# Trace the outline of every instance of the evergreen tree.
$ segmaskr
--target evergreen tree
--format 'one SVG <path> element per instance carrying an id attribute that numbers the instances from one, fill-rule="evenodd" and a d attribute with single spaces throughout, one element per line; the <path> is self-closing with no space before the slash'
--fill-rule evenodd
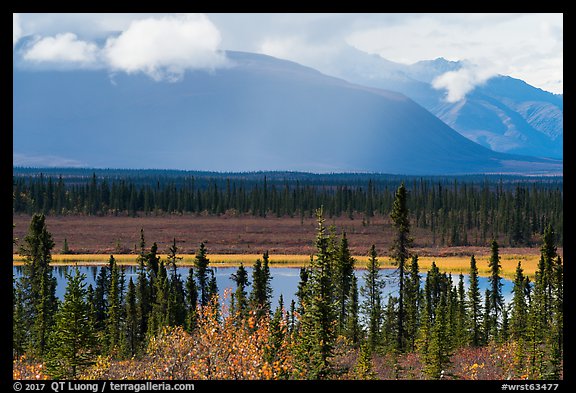
<path id="1" fill-rule="evenodd" d="M 489 326 L 491 331 L 487 332 L 492 340 L 499 340 L 499 325 L 504 303 L 502 292 L 501 288 L 503 284 L 501 283 L 500 270 L 501 268 L 498 244 L 494 239 L 491 244 L 491 255 L 488 263 L 490 270 L 489 284 L 490 288 L 490 314 L 488 314 L 491 320 Z"/>
<path id="2" fill-rule="evenodd" d="M 263 255 L 263 260 L 257 259 L 253 267 L 252 276 L 252 290 L 250 294 L 250 299 L 251 309 L 255 311 L 258 319 L 264 316 L 270 316 L 270 309 L 272 293 L 271 284 L 270 282 L 271 278 L 269 267 L 269 259 L 268 254 L 266 251 Z"/>
<path id="3" fill-rule="evenodd" d="M 107 297 L 109 302 L 108 313 L 106 321 L 106 332 L 108 351 L 112 354 L 117 354 L 120 348 L 121 341 L 122 321 L 122 312 L 121 293 L 122 289 L 120 285 L 120 273 L 115 259 L 112 254 L 109 260 L 110 270 L 111 272 L 109 290 Z"/>
<path id="4" fill-rule="evenodd" d="M 528 379 L 542 379 L 545 372 L 545 336 L 546 326 L 544 313 L 545 307 L 544 302 L 545 294 L 544 296 L 545 288 L 539 285 L 538 272 L 537 279 L 534 289 L 534 294 L 529 306 L 528 317 L 527 332 L 526 337 L 527 351 L 526 362 Z"/>
<path id="5" fill-rule="evenodd" d="M 301 316 L 304 312 L 304 305 L 307 301 L 308 295 L 308 290 L 307 286 L 309 277 L 309 269 L 305 267 L 300 268 L 299 277 L 300 278 L 297 289 L 296 296 L 298 300 L 298 306 L 297 311 Z M 311 256 L 311 263 L 313 258 Z"/>
<path id="6" fill-rule="evenodd" d="M 382 312 L 381 333 L 378 337 L 378 340 L 382 342 L 383 347 L 388 350 L 391 355 L 394 362 L 396 362 L 398 353 L 396 348 L 398 331 L 397 330 L 398 324 L 397 320 L 398 316 L 398 297 L 394 296 L 389 296 L 388 301 Z M 370 335 L 368 335 L 368 341 L 370 341 Z"/>
<path id="7" fill-rule="evenodd" d="M 332 282 L 332 273 L 330 268 L 332 264 L 328 255 L 328 239 L 325 228 L 322 207 L 316 211 L 318 227 L 315 245 L 317 250 L 316 258 L 311 261 L 309 282 L 306 286 L 308 293 L 304 302 L 304 311 L 300 324 L 300 330 L 297 338 L 295 358 L 295 368 L 298 376 L 307 379 L 323 379 L 329 376 L 333 371 L 331 361 L 333 354 L 336 336 L 335 331 L 337 320 L 337 312 L 334 301 L 334 294 Z"/>
<path id="8" fill-rule="evenodd" d="M 457 291 L 457 296 L 455 308 L 454 334 L 454 340 L 457 347 L 461 347 L 467 345 L 467 336 L 466 327 L 469 325 L 468 320 L 468 314 L 466 304 L 466 298 L 464 284 L 464 277 L 462 273 L 459 275 L 459 279 Z"/>
<path id="9" fill-rule="evenodd" d="M 343 232 L 338 250 L 337 251 L 335 271 L 335 283 L 336 301 L 339 312 L 338 319 L 338 333 L 343 334 L 346 327 L 347 317 L 347 306 L 349 299 L 351 283 L 354 275 L 354 268 L 355 260 L 352 256 L 348 245 L 348 241 L 346 236 L 346 232 Z"/>
<path id="10" fill-rule="evenodd" d="M 107 296 L 109 291 L 109 284 L 108 269 L 105 265 L 99 268 L 99 274 L 96 280 L 96 286 L 94 292 L 94 298 L 95 320 L 96 325 L 95 328 L 98 331 L 102 331 L 106 323 L 106 319 L 108 312 L 108 300 Z"/>
<path id="11" fill-rule="evenodd" d="M 491 291 L 488 289 L 485 290 L 484 306 L 482 322 L 482 345 L 489 343 L 491 338 L 491 334 L 494 330 L 493 325 L 494 325 L 493 314 L 492 309 L 491 311 L 492 304 L 490 300 L 491 298 Z"/>
<path id="12" fill-rule="evenodd" d="M 364 275 L 364 279 L 365 285 L 360 288 L 360 293 L 364 298 L 361 307 L 361 311 L 367 331 L 367 338 L 371 351 L 375 351 L 380 339 L 382 319 L 383 315 L 381 302 L 382 292 L 385 284 L 380 275 L 380 269 L 374 244 L 372 245 L 369 254 L 369 259 L 367 265 L 367 269 Z"/>
<path id="13" fill-rule="evenodd" d="M 229 277 L 234 281 L 236 285 L 236 289 L 233 296 L 234 302 L 231 308 L 231 314 L 240 318 L 238 319 L 243 319 L 247 314 L 248 306 L 248 302 L 247 298 L 246 287 L 251 284 L 248 279 L 248 273 L 241 262 L 240 265 L 236 272 Z"/>
<path id="14" fill-rule="evenodd" d="M 140 322 L 138 316 L 139 309 L 137 302 L 137 290 L 132 278 L 130 278 L 127 291 L 125 308 L 126 322 L 126 329 L 125 333 L 126 337 L 124 341 L 125 346 L 124 351 L 130 358 L 138 354 L 140 347 L 139 337 L 140 335 Z"/>
<path id="15" fill-rule="evenodd" d="M 24 313 L 24 296 L 21 283 L 13 277 L 13 316 L 12 321 L 13 325 L 12 334 L 12 348 L 13 358 L 16 359 L 23 355 L 24 355 L 29 337 L 29 333 L 28 326 L 25 325 L 26 317 Z"/>
<path id="16" fill-rule="evenodd" d="M 148 254 L 145 249 L 146 247 L 143 228 L 141 229 L 140 244 L 140 252 L 137 258 L 138 265 L 137 280 L 135 287 L 136 315 L 138 326 L 135 339 L 139 346 L 144 343 L 145 337 L 147 333 L 148 321 L 152 306 L 153 299 L 152 295 L 151 284 L 148 279 L 146 267 L 148 259 Z"/>
<path id="17" fill-rule="evenodd" d="M 397 190 L 390 215 L 395 229 L 395 235 L 390 255 L 392 259 L 398 266 L 398 279 L 399 285 L 397 329 L 398 333 L 396 349 L 403 353 L 408 340 L 405 328 L 405 320 L 406 318 L 404 306 L 404 296 L 405 264 L 410 256 L 409 248 L 412 244 L 413 240 L 410 236 L 410 226 L 406 187 L 403 182 Z"/>
<path id="18" fill-rule="evenodd" d="M 364 341 L 360 346 L 357 360 L 354 368 L 355 378 L 361 380 L 371 380 L 376 379 L 376 374 L 374 368 L 372 357 L 372 351 L 369 342 Z"/>
<path id="19" fill-rule="evenodd" d="M 450 340 L 448 334 L 448 308 L 447 299 L 448 293 L 442 292 L 440 296 L 440 300 L 434 316 L 434 324 L 431 332 L 429 345 L 424 360 L 424 371 L 427 376 L 432 379 L 441 379 L 450 363 L 450 358 L 451 354 L 449 344 Z"/>
<path id="20" fill-rule="evenodd" d="M 514 285 L 512 290 L 513 294 L 512 302 L 511 306 L 512 308 L 510 326 L 510 334 L 513 340 L 520 341 L 525 337 L 527 324 L 527 314 L 528 308 L 525 291 L 525 279 L 521 265 L 521 262 L 519 261 L 515 272 Z"/>
<path id="21" fill-rule="evenodd" d="M 282 315 L 285 313 L 282 294 L 280 295 L 278 305 L 270 322 L 269 328 L 270 330 L 269 338 L 264 355 L 264 359 L 270 364 L 276 365 L 280 371 L 278 378 L 280 379 L 284 379 L 288 378 L 287 368 L 285 368 L 286 359 L 284 355 L 285 351 L 285 345 L 288 333 L 287 326 Z"/>
<path id="22" fill-rule="evenodd" d="M 56 280 L 50 265 L 51 259 L 51 252 L 54 246 L 52 235 L 48 232 L 44 214 L 33 214 L 28 232 L 19 249 L 20 255 L 24 257 L 24 265 L 20 281 L 21 287 L 23 324 L 30 327 L 30 336 L 26 344 L 28 352 L 35 356 L 42 357 L 47 347 L 48 334 L 52 328 L 58 303 L 56 297 Z"/>
<path id="23" fill-rule="evenodd" d="M 199 308 L 198 299 L 198 289 L 194 277 L 195 275 L 192 267 L 191 269 L 190 267 L 188 276 L 186 282 L 186 300 L 187 309 L 186 326 L 188 331 L 191 332 L 195 330 L 197 326 L 198 320 L 198 306 Z"/>
<path id="24" fill-rule="evenodd" d="M 561 256 L 557 256 L 555 265 L 553 267 L 553 286 L 554 290 L 552 302 L 551 334 L 548 337 L 550 352 L 550 356 L 548 364 L 548 368 L 547 379 L 552 379 L 557 380 L 561 378 L 563 359 L 563 346 L 564 342 L 563 337 L 564 330 L 563 325 L 563 269 Z"/>
<path id="25" fill-rule="evenodd" d="M 357 279 L 355 274 L 353 274 L 351 280 L 350 291 L 348 296 L 348 300 L 346 316 L 347 319 L 346 324 L 346 336 L 352 341 L 352 345 L 356 346 L 360 342 L 361 336 L 361 329 L 359 323 L 359 305 L 358 292 Z"/>
<path id="26" fill-rule="evenodd" d="M 148 321 L 148 326 L 147 333 L 148 337 L 152 337 L 160 333 L 163 327 L 168 325 L 168 314 L 169 292 L 169 286 L 166 269 L 163 261 L 160 261 L 158 269 L 158 274 L 154 282 L 155 288 L 152 309 Z"/>
<path id="27" fill-rule="evenodd" d="M 407 345 L 407 349 L 412 352 L 416 350 L 416 340 L 419 327 L 420 287 L 420 277 L 419 273 L 418 256 L 413 254 L 408 276 L 407 277 L 405 285 L 405 293 L 404 297 L 405 301 L 406 327 L 407 336 L 408 340 Z"/>
<path id="28" fill-rule="evenodd" d="M 86 301 L 86 292 L 84 280 L 86 276 L 80 273 L 76 266 L 74 277 L 66 273 L 67 285 L 64 300 L 55 317 L 55 327 L 50 337 L 50 347 L 46 361 L 47 371 L 54 379 L 74 379 L 85 368 L 94 363 L 97 337 L 89 320 L 89 306 Z"/>
<path id="29" fill-rule="evenodd" d="M 177 262 L 183 258 L 177 256 L 178 249 L 176 243 L 176 239 L 173 237 L 173 243 L 169 249 L 169 253 L 167 259 L 167 268 L 171 268 L 171 273 L 169 281 L 169 288 L 167 310 L 167 322 L 169 326 L 184 326 L 186 319 L 185 294 L 184 287 L 181 277 L 177 269 Z"/>
<path id="30" fill-rule="evenodd" d="M 196 278 L 198 283 L 199 299 L 199 303 L 202 308 L 207 305 L 210 300 L 209 294 L 208 283 L 209 285 L 208 270 L 209 260 L 207 257 L 207 251 L 203 242 L 202 242 L 198 251 L 195 257 L 194 263 Z"/>
<path id="31" fill-rule="evenodd" d="M 471 345 L 476 347 L 482 345 L 483 342 L 482 337 L 482 322 L 481 295 L 479 286 L 478 271 L 474 255 L 472 255 L 470 262 L 468 297 L 468 304 L 469 316 L 468 320 L 470 325 L 469 329 L 469 341 Z"/>

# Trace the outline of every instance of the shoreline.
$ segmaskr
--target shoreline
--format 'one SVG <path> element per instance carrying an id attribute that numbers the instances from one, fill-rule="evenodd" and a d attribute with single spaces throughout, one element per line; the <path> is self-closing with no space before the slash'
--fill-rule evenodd
<path id="1" fill-rule="evenodd" d="M 460 274 L 469 272 L 470 256 L 419 256 L 418 261 L 421 274 L 430 269 L 433 260 L 442 272 Z M 533 279 L 535 274 L 540 256 L 535 254 L 500 254 L 501 276 L 510 279 L 514 278 L 517 265 L 520 260 L 525 275 Z M 111 254 L 53 254 L 51 266 L 71 266 L 77 264 L 81 266 L 106 266 Z M 262 254 L 208 254 L 211 266 L 220 267 L 238 267 L 241 263 L 246 267 L 250 267 L 258 259 L 262 259 Z M 309 264 L 310 256 L 293 254 L 289 255 L 271 255 L 269 261 L 271 268 L 276 267 L 303 268 Z M 124 266 L 137 266 L 137 254 L 112 254 L 119 265 Z M 477 255 L 476 259 L 479 275 L 488 276 L 490 272 L 488 265 L 489 255 Z M 177 263 L 181 267 L 193 267 L 195 254 L 181 254 Z M 387 256 L 378 257 L 381 269 L 392 269 L 396 267 Z M 367 256 L 353 256 L 356 261 L 356 269 L 364 269 L 368 258 Z M 13 266 L 24 266 L 24 258 L 17 254 L 13 254 Z M 161 259 L 166 261 L 167 254 L 158 254 Z"/>

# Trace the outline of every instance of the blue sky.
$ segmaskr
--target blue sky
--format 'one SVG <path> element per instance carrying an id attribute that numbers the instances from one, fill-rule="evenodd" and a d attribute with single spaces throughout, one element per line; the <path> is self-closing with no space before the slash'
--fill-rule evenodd
<path id="1" fill-rule="evenodd" d="M 509 75 L 523 80 L 532 85 L 554 93 L 563 94 L 563 14 L 557 14 L 332 14 L 14 14 L 13 25 L 14 62 L 16 67 L 74 69 L 107 69 L 111 72 L 144 73 L 156 80 L 177 81 L 187 69 L 212 69 L 226 66 L 226 60 L 220 50 L 241 50 L 267 54 L 299 62 L 329 74 L 339 75 L 342 59 L 351 54 L 350 48 L 363 53 L 377 55 L 392 61 L 406 64 L 443 57 L 449 60 L 466 60 L 469 66 L 458 73 L 445 75 L 436 82 L 437 87 L 461 96 L 478 84 L 497 74 Z M 375 72 L 367 67 L 366 72 Z"/>

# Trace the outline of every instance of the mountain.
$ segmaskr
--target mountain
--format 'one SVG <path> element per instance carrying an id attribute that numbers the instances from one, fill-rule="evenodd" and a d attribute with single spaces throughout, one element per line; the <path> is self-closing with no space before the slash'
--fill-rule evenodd
<path id="1" fill-rule="evenodd" d="M 228 51 L 229 66 L 211 71 L 187 72 L 181 81 L 171 83 L 155 81 L 145 75 L 109 74 L 102 70 L 32 71 L 15 67 L 13 73 L 13 149 L 15 165 L 24 165 L 34 160 L 53 160 L 55 167 L 65 161 L 78 166 L 130 168 L 156 168 L 225 171 L 289 170 L 325 173 L 332 172 L 374 172 L 404 174 L 530 173 L 537 174 L 562 173 L 562 161 L 498 153 L 477 144 L 464 137 L 412 100 L 399 93 L 353 84 L 295 63 L 263 55 Z"/>
<path id="2" fill-rule="evenodd" d="M 356 61 L 338 62 L 338 68 L 329 73 L 355 83 L 400 92 L 414 100 L 464 136 L 494 151 L 518 154 L 563 159 L 563 96 L 550 93 L 534 87 L 521 80 L 506 76 L 498 75 L 477 86 L 462 100 L 452 103 L 445 101 L 445 91 L 436 89 L 432 85 L 434 79 L 449 71 L 457 71 L 466 66 L 463 62 L 449 61 L 443 58 L 406 65 L 393 62 L 376 55 L 370 55 L 352 48 L 347 48 L 343 56 Z"/>

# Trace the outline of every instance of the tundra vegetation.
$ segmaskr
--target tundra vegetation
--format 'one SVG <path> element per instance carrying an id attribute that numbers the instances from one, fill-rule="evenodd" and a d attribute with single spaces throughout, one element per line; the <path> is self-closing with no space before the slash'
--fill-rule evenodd
<path id="1" fill-rule="evenodd" d="M 251 278 L 242 263 L 232 277 L 236 287 L 227 293 L 231 302 L 220 300 L 207 246 L 199 244 L 186 282 L 175 269 L 180 261 L 176 238 L 164 258 L 155 243 L 150 244 L 141 230 L 135 277 L 128 277 L 113 255 L 100 270 L 94 287 L 87 286 L 78 270 L 69 275 L 64 299 L 57 300 L 51 262 L 54 243 L 43 213 L 33 213 L 27 235 L 17 242 L 24 264 L 22 276 L 13 284 L 13 379 L 433 379 L 563 379 L 563 261 L 557 250 L 560 237 L 549 221 L 541 237 L 539 262 L 533 281 L 527 278 L 519 261 L 516 269 L 512 302 L 504 303 L 501 290 L 501 260 L 497 238 L 490 239 L 490 285 L 484 294 L 479 291 L 476 259 L 471 255 L 466 288 L 462 274 L 457 281 L 432 263 L 424 279 L 420 274 L 419 257 L 412 249 L 410 194 L 402 182 L 390 200 L 389 217 L 394 226 L 394 238 L 390 250 L 368 249 L 364 285 L 359 288 L 354 272 L 357 261 L 351 256 L 347 234 L 325 226 L 325 208 L 315 209 L 317 225 L 313 254 L 308 264 L 300 269 L 297 302 L 272 304 L 272 278 L 268 252 L 254 261 Z M 398 291 L 384 298 L 379 258 L 391 257 L 398 272 Z M 491 191 L 479 191 L 477 204 L 487 207 Z M 521 208 L 517 220 L 531 219 Z M 377 199 L 373 188 L 368 192 L 374 205 Z M 272 194 L 263 193 L 258 195 L 267 202 Z M 525 239 L 521 223 L 518 235 Z"/>

